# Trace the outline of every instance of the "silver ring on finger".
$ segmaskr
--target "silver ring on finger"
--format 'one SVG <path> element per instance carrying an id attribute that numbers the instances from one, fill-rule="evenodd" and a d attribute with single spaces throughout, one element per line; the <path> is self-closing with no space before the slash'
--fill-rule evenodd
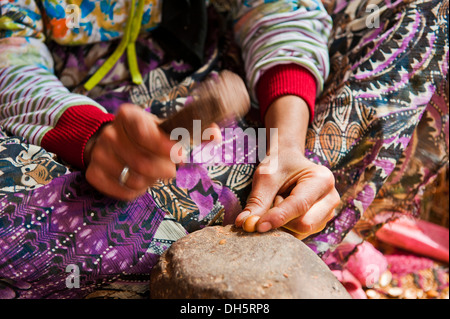
<path id="1" fill-rule="evenodd" d="M 125 165 L 119 177 L 119 184 L 124 187 L 128 179 L 130 174 L 129 170 L 130 170 L 128 166 Z"/>

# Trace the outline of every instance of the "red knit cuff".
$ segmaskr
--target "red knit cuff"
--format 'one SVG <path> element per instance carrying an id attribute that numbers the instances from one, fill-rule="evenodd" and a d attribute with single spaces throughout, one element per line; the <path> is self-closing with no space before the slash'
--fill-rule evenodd
<path id="1" fill-rule="evenodd" d="M 316 97 L 317 87 L 316 79 L 309 70 L 296 64 L 283 64 L 271 68 L 264 73 L 259 80 L 256 88 L 256 92 L 259 103 L 261 117 L 263 121 L 266 113 L 269 107 L 274 100 L 284 95 L 295 95 L 304 99 L 308 106 L 310 111 L 310 123 L 314 116 L 314 110 Z"/>
<path id="2" fill-rule="evenodd" d="M 40 145 L 46 150 L 57 154 L 62 159 L 78 168 L 83 169 L 85 168 L 83 157 L 84 150 L 87 142 L 92 135 L 104 124 L 114 119 L 114 114 L 105 113 L 95 106 L 89 105 L 81 105 L 68 108 L 60 117 L 55 127 L 45 134 Z"/>

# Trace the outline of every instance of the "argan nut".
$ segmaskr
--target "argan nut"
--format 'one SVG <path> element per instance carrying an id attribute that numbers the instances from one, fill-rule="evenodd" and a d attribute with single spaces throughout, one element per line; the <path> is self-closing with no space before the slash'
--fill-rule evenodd
<path id="1" fill-rule="evenodd" d="M 369 289 L 365 291 L 366 294 L 368 298 L 373 299 L 379 299 L 380 297 L 380 296 L 378 292 L 372 289 Z"/>
<path id="2" fill-rule="evenodd" d="M 272 285 L 273 284 L 269 282 L 264 284 L 263 283 L 263 288 L 270 288 Z"/>
<path id="3" fill-rule="evenodd" d="M 380 277 L 379 281 L 379 285 L 382 287 L 386 287 L 391 283 L 392 279 L 392 275 L 390 271 L 388 270 L 386 270 Z"/>
<path id="4" fill-rule="evenodd" d="M 260 216 L 256 215 L 249 215 L 244 222 L 243 227 L 244 231 L 249 232 L 255 232 L 256 230 L 256 224 L 260 218 Z"/>
<path id="5" fill-rule="evenodd" d="M 417 299 L 417 294 L 415 290 L 411 288 L 409 288 L 405 290 L 404 297 L 406 299 Z"/>
<path id="6" fill-rule="evenodd" d="M 403 293 L 403 289 L 399 287 L 393 287 L 388 289 L 388 294 L 392 297 L 400 297 Z"/>
<path id="7" fill-rule="evenodd" d="M 430 290 L 426 292 L 428 296 L 428 297 L 433 298 L 435 298 L 439 296 L 439 293 L 435 290 Z"/>

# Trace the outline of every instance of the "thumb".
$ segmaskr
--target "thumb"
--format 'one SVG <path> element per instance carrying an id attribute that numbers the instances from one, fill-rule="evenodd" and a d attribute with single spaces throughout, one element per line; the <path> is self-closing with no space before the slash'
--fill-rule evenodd
<path id="1" fill-rule="evenodd" d="M 274 183 L 266 181 L 260 177 L 265 175 L 254 175 L 252 190 L 247 200 L 247 204 L 241 213 L 236 217 L 235 223 L 236 227 L 242 227 L 246 219 L 251 215 L 262 216 L 270 209 L 277 194 L 279 188 L 274 187 Z"/>

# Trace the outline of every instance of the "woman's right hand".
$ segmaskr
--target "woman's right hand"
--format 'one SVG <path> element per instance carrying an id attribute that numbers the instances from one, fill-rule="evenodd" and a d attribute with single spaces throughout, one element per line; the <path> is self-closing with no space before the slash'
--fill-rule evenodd
<path id="1" fill-rule="evenodd" d="M 171 149 L 177 141 L 170 140 L 169 136 L 158 127 L 159 121 L 154 115 L 145 111 L 138 106 L 130 104 L 124 104 L 120 108 L 113 122 L 107 124 L 97 133 L 95 137 L 91 138 L 86 146 L 84 157 L 87 168 L 86 173 L 86 179 L 93 187 L 104 194 L 120 200 L 132 200 L 146 192 L 149 186 L 153 185 L 159 178 L 170 178 L 176 176 L 176 167 L 175 162 L 180 162 L 180 159 L 171 160 Z M 126 166 L 129 168 L 126 180 L 122 184 L 119 177 Z"/>

